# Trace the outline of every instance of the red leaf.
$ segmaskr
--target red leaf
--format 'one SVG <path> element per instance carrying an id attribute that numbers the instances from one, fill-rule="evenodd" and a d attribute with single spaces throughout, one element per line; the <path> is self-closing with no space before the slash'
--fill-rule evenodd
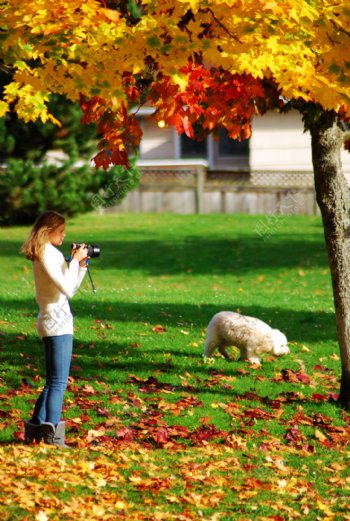
<path id="1" fill-rule="evenodd" d="M 327 395 L 329 397 L 329 401 L 337 401 L 339 397 L 339 394 L 335 393 L 328 392 Z"/>
<path id="2" fill-rule="evenodd" d="M 293 370 L 289 369 L 282 369 L 281 373 L 281 377 L 276 377 L 273 381 L 278 381 L 282 380 L 290 383 L 298 383 L 300 382 L 306 384 L 310 384 L 311 380 L 309 376 L 301 371 L 297 372 Z"/>
<path id="3" fill-rule="evenodd" d="M 102 168 L 106 171 L 108 169 L 111 163 L 111 159 L 110 155 L 107 154 L 105 150 L 104 150 L 95 155 L 93 159 L 93 160 L 95 164 L 96 168 Z"/>
<path id="4" fill-rule="evenodd" d="M 187 438 L 189 436 L 189 432 L 187 427 L 178 425 L 179 426 L 174 425 L 174 426 L 169 427 L 169 434 L 173 437 Z"/>
<path id="5" fill-rule="evenodd" d="M 229 434 L 225 431 L 218 430 L 214 424 L 210 424 L 208 425 L 203 425 L 199 427 L 192 432 L 191 437 L 194 441 L 200 442 L 204 442 L 209 441 L 216 438 L 226 438 Z"/>
<path id="6" fill-rule="evenodd" d="M 287 431 L 284 437 L 289 443 L 294 445 L 302 442 L 304 437 L 302 433 L 299 430 L 297 426 L 293 427 Z"/>
<path id="7" fill-rule="evenodd" d="M 76 365 L 72 365 L 71 368 L 72 371 L 77 372 L 81 372 L 83 370 L 81 366 Z"/>
<path id="8" fill-rule="evenodd" d="M 315 393 L 312 395 L 312 399 L 316 401 L 327 401 L 328 399 L 328 397 L 324 395 Z"/>
<path id="9" fill-rule="evenodd" d="M 132 441 L 134 438 L 134 433 L 132 429 L 128 427 L 125 427 L 116 431 L 116 435 L 117 437 L 126 441 Z"/>
<path id="10" fill-rule="evenodd" d="M 25 436 L 23 431 L 15 431 L 14 433 L 14 437 L 17 441 L 24 442 L 25 440 Z"/>
<path id="11" fill-rule="evenodd" d="M 164 444 L 168 442 L 169 440 L 169 434 L 167 429 L 165 428 L 159 428 L 154 431 L 152 435 L 157 444 Z"/>
<path id="12" fill-rule="evenodd" d="M 271 418 L 271 414 L 270 414 L 262 409 L 260 408 L 256 408 L 254 409 L 247 409 L 244 413 L 244 415 L 248 417 L 260 419 Z"/>
<path id="13" fill-rule="evenodd" d="M 94 395 L 96 394 L 96 390 L 90 385 L 84 385 L 81 390 L 82 393 L 89 395 Z"/>
<path id="14" fill-rule="evenodd" d="M 110 415 L 109 411 L 106 409 L 99 407 L 96 410 L 97 414 L 100 416 L 109 417 Z"/>
<path id="15" fill-rule="evenodd" d="M 159 325 L 152 327 L 152 331 L 159 334 L 163 333 L 167 331 L 166 328 L 160 325 Z"/>

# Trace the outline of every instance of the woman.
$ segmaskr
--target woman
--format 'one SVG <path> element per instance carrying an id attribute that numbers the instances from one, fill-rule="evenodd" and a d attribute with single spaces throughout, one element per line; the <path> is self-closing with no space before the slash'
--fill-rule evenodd
<path id="1" fill-rule="evenodd" d="M 73 346 L 73 319 L 70 309 L 68 299 L 74 295 L 83 280 L 87 267 L 87 250 L 84 244 L 78 249 L 72 249 L 71 259 L 68 265 L 63 255 L 56 247 L 61 245 L 65 236 L 65 218 L 55 211 L 46 211 L 38 217 L 28 238 L 21 249 L 26 257 L 33 262 L 33 268 L 36 292 L 36 299 L 39 306 L 39 313 L 37 325 L 38 332 L 43 341 L 45 352 L 46 384 L 35 405 L 31 420 L 24 422 L 25 428 L 25 439 L 26 443 L 39 442 L 42 438 L 47 444 L 64 446 L 65 438 L 65 422 L 60 421 L 63 403 L 64 393 L 67 386 Z"/>

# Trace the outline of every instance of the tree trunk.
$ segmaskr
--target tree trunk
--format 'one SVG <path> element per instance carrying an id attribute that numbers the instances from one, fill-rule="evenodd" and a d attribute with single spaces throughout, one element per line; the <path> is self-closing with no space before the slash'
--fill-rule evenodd
<path id="1" fill-rule="evenodd" d="M 322 216 L 332 281 L 338 339 L 339 343 L 342 369 L 340 392 L 338 402 L 340 406 L 350 410 L 350 191 L 346 180 L 343 174 L 340 156 L 340 151 L 343 145 L 343 132 L 337 125 L 336 115 L 331 112 L 323 111 L 317 119 L 310 126 L 312 141 L 312 156 L 313 160 L 316 197 Z"/>

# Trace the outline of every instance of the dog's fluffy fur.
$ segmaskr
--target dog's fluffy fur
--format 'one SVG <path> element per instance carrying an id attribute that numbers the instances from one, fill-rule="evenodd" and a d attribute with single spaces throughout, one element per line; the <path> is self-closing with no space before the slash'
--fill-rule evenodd
<path id="1" fill-rule="evenodd" d="M 266 323 L 256 318 L 242 315 L 235 312 L 223 311 L 214 315 L 209 323 L 206 341 L 204 349 L 204 356 L 211 357 L 217 348 L 225 358 L 230 359 L 229 355 L 226 348 L 230 346 L 236 346 L 240 351 L 240 360 L 245 360 L 251 363 L 261 364 L 259 356 L 263 353 L 269 353 L 279 356 L 290 353 L 286 336 L 277 329 L 273 329 Z"/>

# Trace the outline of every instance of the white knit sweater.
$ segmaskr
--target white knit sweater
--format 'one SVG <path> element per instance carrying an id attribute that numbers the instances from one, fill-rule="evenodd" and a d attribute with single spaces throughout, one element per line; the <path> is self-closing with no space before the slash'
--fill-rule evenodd
<path id="1" fill-rule="evenodd" d="M 53 336 L 57 336 L 67 334 L 73 334 L 73 317 L 69 305 L 68 298 L 72 297 L 78 289 L 83 279 L 86 272 L 86 268 L 81 268 L 78 261 L 74 259 L 67 263 L 62 253 L 50 243 L 46 244 L 43 256 L 41 260 L 34 260 L 33 267 L 36 291 L 36 297 L 39 307 L 39 312 L 37 326 L 37 330 L 40 337 Z"/>

